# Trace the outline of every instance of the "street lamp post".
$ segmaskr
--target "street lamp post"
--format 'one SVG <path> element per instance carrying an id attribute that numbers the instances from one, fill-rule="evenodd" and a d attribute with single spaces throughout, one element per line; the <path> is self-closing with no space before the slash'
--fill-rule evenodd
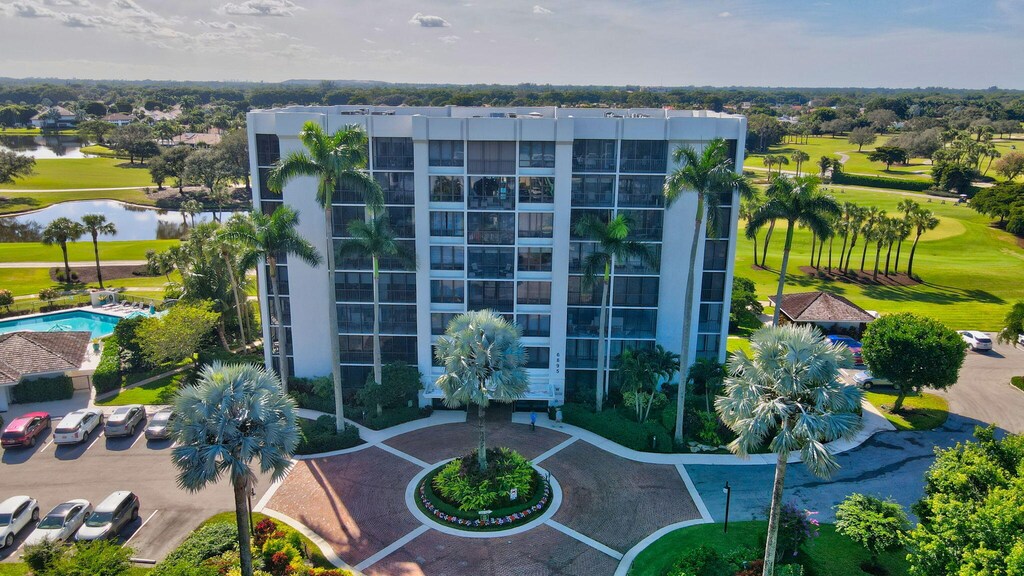
<path id="1" fill-rule="evenodd" d="M 727 481 L 723 490 L 726 495 L 725 513 L 724 522 L 723 532 L 727 533 L 728 529 L 729 515 L 730 504 L 731 498 L 731 488 L 729 482 Z"/>

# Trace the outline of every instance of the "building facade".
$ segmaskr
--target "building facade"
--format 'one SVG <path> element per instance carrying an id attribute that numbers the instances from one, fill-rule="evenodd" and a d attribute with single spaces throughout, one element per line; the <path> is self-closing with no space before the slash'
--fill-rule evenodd
<path id="1" fill-rule="evenodd" d="M 737 225 L 736 193 L 722 197 L 719 231 L 699 242 L 697 270 L 687 269 L 697 200 L 688 194 L 666 209 L 662 192 L 665 176 L 674 169 L 671 151 L 680 146 L 700 147 L 716 137 L 727 140 L 736 166 L 742 166 L 746 122 L 744 117 L 703 111 L 536 108 L 392 107 L 295 107 L 248 113 L 254 206 L 266 212 L 285 202 L 300 213 L 300 231 L 322 252 L 347 238 L 347 222 L 367 217 L 359 193 L 337 189 L 332 204 L 333 228 L 328 235 L 323 211 L 315 200 L 316 181 L 310 177 L 293 180 L 279 196 L 266 188 L 268 170 L 281 156 L 304 149 L 297 137 L 304 123 L 314 121 L 330 133 L 352 123 L 365 127 L 369 137 L 369 171 L 382 186 L 392 227 L 403 243 L 416 252 L 417 269 L 405 270 L 396 262 L 383 262 L 380 285 L 383 362 L 402 361 L 417 365 L 425 377 L 424 404 L 442 396 L 433 383 L 441 369 L 433 364 L 432 344 L 453 316 L 468 310 L 491 308 L 517 323 L 522 331 L 531 382 L 526 400 L 556 404 L 592 393 L 596 377 L 601 288 L 586 288 L 581 265 L 596 245 L 574 234 L 574 223 L 589 213 L 604 219 L 621 213 L 630 217 L 632 238 L 647 244 L 660 257 L 657 268 L 633 261 L 614 262 L 606 336 L 609 367 L 623 349 L 662 346 L 675 352 L 689 345 L 692 357 L 724 359 Z M 283 320 L 293 374 L 303 378 L 331 373 L 330 338 L 339 338 L 343 378 L 347 388 L 363 386 L 372 364 L 372 277 L 368 261 L 338 260 L 330 287 L 325 268 L 285 261 L 279 274 L 284 304 L 281 320 L 271 316 L 267 270 L 259 270 L 260 300 L 268 365 L 276 362 L 273 326 Z M 686 275 L 697 274 L 691 334 L 682 334 Z M 328 326 L 327 306 L 337 306 L 338 326 Z"/>

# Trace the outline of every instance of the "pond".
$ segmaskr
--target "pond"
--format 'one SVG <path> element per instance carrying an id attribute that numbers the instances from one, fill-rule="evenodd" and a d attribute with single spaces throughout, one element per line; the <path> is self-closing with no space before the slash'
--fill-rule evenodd
<path id="1" fill-rule="evenodd" d="M 103 236 L 100 240 L 115 241 L 166 239 L 180 239 L 192 223 L 192 218 L 179 211 L 170 211 L 139 207 L 111 200 L 67 202 L 53 205 L 38 211 L 18 216 L 0 217 L 0 242 L 40 242 L 43 228 L 58 217 L 66 217 L 78 222 L 84 214 L 102 214 L 118 228 L 116 236 Z M 195 224 L 213 220 L 213 212 L 203 212 L 195 215 Z"/>
<path id="2" fill-rule="evenodd" d="M 83 158 L 91 156 L 81 152 L 82 142 L 77 136 L 55 135 L 24 135 L 18 136 L 0 135 L 0 150 L 10 150 L 26 156 L 30 156 L 36 159 L 69 158 Z"/>

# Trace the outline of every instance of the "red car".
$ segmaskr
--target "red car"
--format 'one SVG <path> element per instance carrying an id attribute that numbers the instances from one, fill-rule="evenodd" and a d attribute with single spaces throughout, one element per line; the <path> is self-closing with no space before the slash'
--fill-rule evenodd
<path id="1" fill-rule="evenodd" d="M 35 445 L 37 437 L 45 430 L 49 429 L 51 425 L 51 419 L 49 414 L 45 412 L 34 412 L 26 414 L 11 421 L 0 436 L 0 444 L 5 449 L 15 447 L 30 447 Z"/>

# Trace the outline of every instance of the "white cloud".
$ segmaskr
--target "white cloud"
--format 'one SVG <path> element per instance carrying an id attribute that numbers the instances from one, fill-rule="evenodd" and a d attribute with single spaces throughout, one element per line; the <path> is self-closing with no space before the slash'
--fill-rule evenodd
<path id="1" fill-rule="evenodd" d="M 540 15 L 548 15 L 553 13 L 551 10 L 539 5 L 534 5 L 532 9 L 532 13 Z"/>
<path id="2" fill-rule="evenodd" d="M 732 16 L 732 14 L 730 12 L 726 11 L 718 13 L 720 14 L 717 15 L 722 18 L 728 18 Z"/>
<path id="3" fill-rule="evenodd" d="M 217 9 L 218 13 L 229 15 L 234 15 L 282 17 L 289 17 L 304 9 L 290 0 L 247 0 L 240 3 L 228 3 Z"/>
<path id="4" fill-rule="evenodd" d="M 115 20 L 106 16 L 77 14 L 71 13 L 63 13 L 58 15 L 58 18 L 65 26 L 73 28 L 95 28 L 105 26 L 113 25 Z"/>
<path id="5" fill-rule="evenodd" d="M 55 18 L 58 14 L 47 8 L 31 2 L 15 2 L 10 5 L 15 16 L 25 18 Z"/>
<path id="6" fill-rule="evenodd" d="M 90 8 L 94 5 L 88 0 L 44 0 L 44 4 L 52 6 L 60 6 L 65 7 L 72 6 Z"/>
<path id="7" fill-rule="evenodd" d="M 453 44 L 459 41 L 461 37 L 454 35 L 449 35 L 447 36 L 443 36 L 438 39 L 445 44 Z"/>
<path id="8" fill-rule="evenodd" d="M 409 21 L 410 24 L 417 25 L 424 27 L 450 27 L 450 23 L 442 17 L 433 15 L 428 15 L 420 13 L 416 13 Z"/>

